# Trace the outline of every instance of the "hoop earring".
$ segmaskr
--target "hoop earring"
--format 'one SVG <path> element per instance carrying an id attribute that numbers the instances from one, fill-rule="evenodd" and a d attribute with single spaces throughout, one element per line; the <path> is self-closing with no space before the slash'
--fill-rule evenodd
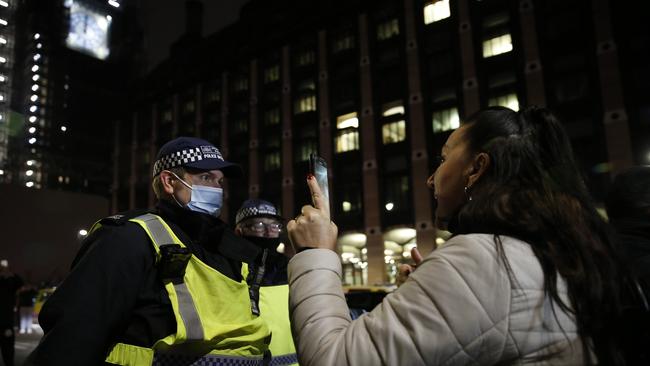
<path id="1" fill-rule="evenodd" d="M 465 194 L 468 201 L 472 201 L 471 192 L 470 194 L 469 189 L 472 187 L 465 186 L 464 189 Z"/>

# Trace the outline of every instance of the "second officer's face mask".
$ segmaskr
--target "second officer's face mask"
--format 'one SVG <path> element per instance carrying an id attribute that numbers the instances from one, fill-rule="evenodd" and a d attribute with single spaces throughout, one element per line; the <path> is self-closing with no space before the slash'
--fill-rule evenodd
<path id="1" fill-rule="evenodd" d="M 184 184 L 187 188 L 191 190 L 191 197 L 189 202 L 183 206 L 172 193 L 173 198 L 181 207 L 185 207 L 193 211 L 207 214 L 215 217 L 219 217 L 223 202 L 223 189 L 219 188 L 195 184 L 191 186 L 186 182 L 175 174 L 171 172 L 178 180 Z"/>

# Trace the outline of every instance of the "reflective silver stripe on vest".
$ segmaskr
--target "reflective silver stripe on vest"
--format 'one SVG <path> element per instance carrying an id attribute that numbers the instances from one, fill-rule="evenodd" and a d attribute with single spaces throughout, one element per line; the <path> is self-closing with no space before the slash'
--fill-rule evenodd
<path id="1" fill-rule="evenodd" d="M 264 365 L 264 358 L 253 358 L 219 355 L 214 355 L 192 356 L 176 354 L 170 354 L 156 353 L 151 366 L 221 366 L 225 365 L 232 366 L 259 366 Z"/>
<path id="2" fill-rule="evenodd" d="M 204 331 L 200 322 L 197 310 L 191 295 L 185 283 L 181 279 L 178 281 L 174 281 L 174 288 L 177 296 L 179 311 L 185 327 L 188 340 L 202 340 L 204 337 Z M 154 243 L 158 248 L 162 245 L 175 243 L 173 239 L 167 230 L 163 225 L 160 218 L 151 214 L 145 214 L 135 219 L 144 221 L 153 239 Z"/>

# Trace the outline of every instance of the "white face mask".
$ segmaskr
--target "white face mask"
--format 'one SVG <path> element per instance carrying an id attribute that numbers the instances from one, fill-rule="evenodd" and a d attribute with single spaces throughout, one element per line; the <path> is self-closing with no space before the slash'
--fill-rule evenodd
<path id="1" fill-rule="evenodd" d="M 191 197 L 189 202 L 184 206 L 179 202 L 172 193 L 173 198 L 181 207 L 185 207 L 193 211 L 203 213 L 217 217 L 219 216 L 223 203 L 223 189 L 208 186 L 196 185 L 191 186 L 182 179 L 172 172 L 172 174 L 188 188 L 191 190 Z"/>

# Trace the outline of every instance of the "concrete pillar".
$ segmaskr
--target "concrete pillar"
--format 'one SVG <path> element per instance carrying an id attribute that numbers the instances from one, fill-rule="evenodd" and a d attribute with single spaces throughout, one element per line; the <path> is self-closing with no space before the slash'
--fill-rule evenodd
<path id="1" fill-rule="evenodd" d="M 460 47 L 461 54 L 463 86 L 462 84 L 463 94 L 463 113 L 460 118 L 467 117 L 480 109 L 480 101 L 478 83 L 474 58 L 474 46 L 472 33 L 471 20 L 469 15 L 468 0 L 457 0 L 459 25 Z"/>
<path id="2" fill-rule="evenodd" d="M 296 213 L 294 198 L 293 160 L 292 131 L 292 110 L 290 68 L 290 47 L 287 45 L 282 48 L 281 65 L 282 94 L 281 99 L 282 129 L 282 156 L 281 160 L 282 164 L 282 211 L 285 216 L 290 217 Z"/>
<path id="3" fill-rule="evenodd" d="M 526 89 L 526 105 L 546 106 L 545 86 L 543 78 L 542 67 L 538 47 L 538 41 L 533 3 L 533 0 L 520 0 L 519 6 L 521 33 L 522 44 L 525 63 L 524 70 Z"/>
<path id="4" fill-rule="evenodd" d="M 249 180 L 248 185 L 250 198 L 259 198 L 260 186 L 260 174 L 259 143 L 258 92 L 258 61 L 255 59 L 250 61 L 250 74 L 249 91 L 250 95 L 249 102 L 250 106 L 249 111 L 249 167 L 248 176 Z"/>

